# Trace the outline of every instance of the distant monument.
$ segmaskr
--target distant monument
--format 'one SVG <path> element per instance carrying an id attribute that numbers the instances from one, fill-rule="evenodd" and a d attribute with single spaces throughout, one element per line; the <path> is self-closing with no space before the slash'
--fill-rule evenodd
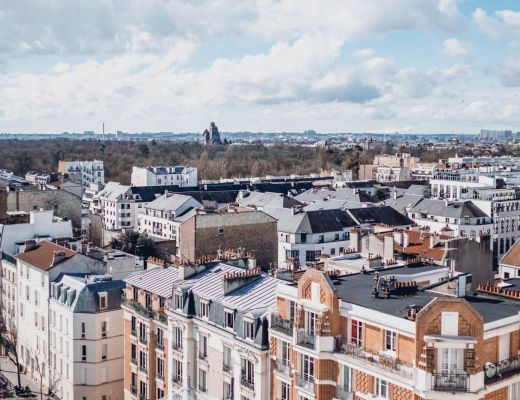
<path id="1" fill-rule="evenodd" d="M 222 143 L 218 129 L 214 122 L 211 122 L 210 125 L 209 130 L 207 129 L 202 133 L 201 142 L 202 144 L 207 145 L 211 145 L 222 144 Z"/>

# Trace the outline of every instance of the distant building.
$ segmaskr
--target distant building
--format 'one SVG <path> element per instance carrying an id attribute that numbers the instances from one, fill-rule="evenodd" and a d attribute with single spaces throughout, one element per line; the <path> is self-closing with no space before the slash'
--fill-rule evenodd
<path id="1" fill-rule="evenodd" d="M 202 144 L 207 145 L 213 145 L 220 144 L 222 143 L 219 131 L 215 123 L 211 121 L 210 125 L 209 130 L 207 129 L 202 133 L 201 142 Z"/>
<path id="2" fill-rule="evenodd" d="M 480 134 L 480 138 L 484 140 L 499 140 L 508 138 L 512 137 L 512 131 L 510 130 L 495 130 L 481 129 Z"/>
<path id="3" fill-rule="evenodd" d="M 131 185 L 140 187 L 147 186 L 166 186 L 197 187 L 197 169 L 183 166 L 158 166 L 138 167 L 134 166 L 132 170 L 131 181 Z"/>
<path id="4" fill-rule="evenodd" d="M 71 177 L 74 176 L 79 176 L 80 183 L 84 190 L 89 187 L 91 183 L 100 183 L 104 184 L 104 168 L 103 161 L 96 160 L 90 161 L 73 161 L 59 160 L 58 171 L 64 175 L 67 174 Z"/>

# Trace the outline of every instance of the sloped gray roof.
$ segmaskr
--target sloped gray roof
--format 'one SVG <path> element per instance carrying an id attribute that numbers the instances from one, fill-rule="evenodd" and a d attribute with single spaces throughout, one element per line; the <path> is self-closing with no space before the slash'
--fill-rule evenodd
<path id="1" fill-rule="evenodd" d="M 376 202 L 371 196 L 367 194 L 351 188 L 329 189 L 316 189 L 314 188 L 296 196 L 295 195 L 295 199 L 302 202 L 309 203 L 320 201 L 333 199 L 344 200 L 359 202 Z"/>
<path id="2" fill-rule="evenodd" d="M 446 204 L 445 200 L 423 199 L 408 211 L 412 213 L 426 213 L 432 215 L 450 218 L 465 218 L 463 217 L 478 218 L 486 217 L 488 215 L 470 201 L 454 202 Z"/>
<path id="3" fill-rule="evenodd" d="M 119 197 L 123 195 L 130 190 L 130 186 L 122 185 L 116 182 L 108 182 L 102 190 L 95 195 L 95 197 L 102 197 L 114 201 L 118 201 Z"/>
<path id="4" fill-rule="evenodd" d="M 152 208 L 150 209 L 169 211 L 174 211 L 181 207 L 185 203 L 192 199 L 192 197 L 180 194 L 170 194 L 168 195 L 164 194 L 154 200 L 147 205 L 146 208 Z M 203 205 L 197 202 L 200 208 Z"/>

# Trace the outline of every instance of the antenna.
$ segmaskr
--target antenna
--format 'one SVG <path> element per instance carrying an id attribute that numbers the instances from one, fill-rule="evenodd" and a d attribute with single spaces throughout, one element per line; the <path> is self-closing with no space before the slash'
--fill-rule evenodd
<path id="1" fill-rule="evenodd" d="M 102 126 L 102 140 L 106 139 L 105 138 L 105 125 L 103 121 Z"/>

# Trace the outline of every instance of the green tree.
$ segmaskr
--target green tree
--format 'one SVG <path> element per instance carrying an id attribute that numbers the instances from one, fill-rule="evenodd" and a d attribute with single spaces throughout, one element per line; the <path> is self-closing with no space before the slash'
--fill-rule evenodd
<path id="1" fill-rule="evenodd" d="M 131 230 L 122 233 L 119 237 L 111 239 L 111 244 L 112 248 L 136 255 L 144 258 L 148 258 L 150 256 L 156 256 L 157 254 L 155 243 L 148 235 L 144 234 Z"/>

